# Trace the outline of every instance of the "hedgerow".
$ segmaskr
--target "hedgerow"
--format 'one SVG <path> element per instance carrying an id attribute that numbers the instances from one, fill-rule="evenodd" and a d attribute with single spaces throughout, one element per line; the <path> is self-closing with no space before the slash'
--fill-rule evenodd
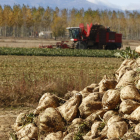
<path id="1" fill-rule="evenodd" d="M 114 53 L 119 52 L 121 51 L 119 50 L 90 50 L 92 49 L 86 50 L 69 49 L 54 49 L 42 48 L 44 49 L 40 48 L 12 48 L 4 47 L 0 47 L 0 55 L 13 55 L 30 56 L 67 56 L 84 57 L 115 57 Z"/>

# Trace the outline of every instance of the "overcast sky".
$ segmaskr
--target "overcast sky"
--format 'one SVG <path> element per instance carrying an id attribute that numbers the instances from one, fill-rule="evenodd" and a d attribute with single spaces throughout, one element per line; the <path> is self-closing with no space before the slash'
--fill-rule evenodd
<path id="1" fill-rule="evenodd" d="M 108 0 L 108 2 L 109 2 L 116 5 L 121 6 L 127 6 L 131 4 L 140 4 L 140 0 Z"/>
<path id="2" fill-rule="evenodd" d="M 108 2 L 120 7 L 122 8 L 120 9 L 126 10 L 124 9 L 131 10 L 135 10 L 139 9 L 140 11 L 140 0 L 108 0 Z"/>
<path id="3" fill-rule="evenodd" d="M 87 0 L 87 1 L 95 3 L 99 3 L 100 1 L 107 5 L 113 5 L 118 7 L 124 10 L 127 9 L 128 10 L 132 10 L 139 9 L 140 11 L 140 0 Z"/>
<path id="4" fill-rule="evenodd" d="M 98 3 L 102 2 L 107 5 L 113 5 L 119 7 L 121 9 L 126 10 L 124 9 L 128 10 L 132 10 L 139 9 L 140 11 L 140 0 L 86 0 L 84 1 L 94 2 L 92 3 L 96 3 L 100 4 Z M 68 3 L 68 1 L 76 1 L 80 2 L 80 0 L 4 0 L 0 0 L 0 5 L 8 5 L 13 6 L 14 4 L 18 4 L 22 5 L 23 4 L 31 6 L 44 6 L 44 7 L 48 4 L 46 3 L 50 3 L 50 1 L 56 1 L 57 4 L 58 2 L 61 3 L 63 1 L 64 4 L 64 2 Z M 84 0 L 81 0 L 82 1 Z"/>

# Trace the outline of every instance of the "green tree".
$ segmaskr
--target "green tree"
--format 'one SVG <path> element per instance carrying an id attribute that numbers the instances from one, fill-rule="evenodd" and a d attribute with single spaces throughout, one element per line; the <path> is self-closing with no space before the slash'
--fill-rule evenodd
<path id="1" fill-rule="evenodd" d="M 29 7 L 28 5 L 23 5 L 21 11 L 22 9 L 23 20 L 22 29 L 21 36 L 29 36 L 31 31 L 31 29 L 33 25 L 33 18 L 32 11 Z"/>
<path id="2" fill-rule="evenodd" d="M 75 20 L 77 26 L 78 25 L 81 23 L 84 23 L 84 9 L 83 8 L 78 11 L 77 12 L 75 16 Z"/>
<path id="3" fill-rule="evenodd" d="M 4 7 L 3 14 L 3 21 L 5 29 L 4 28 L 5 32 L 5 34 L 4 32 L 5 36 L 10 35 L 8 34 L 10 31 L 10 27 L 12 27 L 13 23 L 13 13 L 12 9 L 9 5 L 5 5 Z"/>
<path id="4" fill-rule="evenodd" d="M 44 13 L 42 21 L 42 25 L 45 31 L 46 30 L 50 30 L 51 27 L 52 17 L 53 10 L 50 8 L 48 6 Z"/>
<path id="5" fill-rule="evenodd" d="M 0 6 L 0 26 L 2 27 L 4 24 L 3 20 L 4 21 L 3 17 L 4 19 L 3 14 L 3 10 L 1 4 Z"/>
<path id="6" fill-rule="evenodd" d="M 112 13 L 111 22 L 111 26 L 113 31 L 117 31 L 118 25 L 117 15 L 116 11 L 113 11 Z"/>
<path id="7" fill-rule="evenodd" d="M 21 27 L 23 24 L 23 15 L 20 5 L 14 5 L 13 8 L 13 21 L 12 19 L 13 23 L 12 22 L 14 29 L 14 34 L 12 35 L 16 36 L 19 36 L 19 32 L 21 31 Z"/>
<path id="8" fill-rule="evenodd" d="M 84 15 L 85 24 L 88 24 L 93 23 L 93 12 L 91 8 L 90 8 L 86 11 L 85 12 L 85 17 Z"/>
<path id="9" fill-rule="evenodd" d="M 60 11 L 58 7 L 56 7 L 53 14 L 53 18 L 60 16 L 59 15 L 59 13 Z"/>
<path id="10" fill-rule="evenodd" d="M 66 28 L 64 21 L 61 17 L 57 16 L 59 17 L 55 17 L 53 20 L 51 27 L 53 35 L 55 38 L 55 39 L 60 36 L 64 36 Z"/>
<path id="11" fill-rule="evenodd" d="M 63 20 L 65 24 L 66 25 L 67 25 L 68 19 L 68 10 L 66 9 L 62 9 L 61 12 L 61 17 Z"/>
<path id="12" fill-rule="evenodd" d="M 4 20 L 3 17 L 4 19 L 3 14 L 3 10 L 1 4 L 0 7 L 0 35 L 2 35 L 2 29 L 4 25 L 4 21 L 3 23 Z"/>
<path id="13" fill-rule="evenodd" d="M 140 19 L 140 13 L 138 11 L 134 11 L 135 17 L 135 25 L 136 35 L 136 39 L 140 38 L 140 25 L 139 27 Z"/>
<path id="14" fill-rule="evenodd" d="M 78 26 L 76 23 L 76 17 L 75 16 L 78 11 L 77 9 L 73 8 L 71 11 L 70 9 L 69 16 L 68 22 L 69 20 L 68 25 L 69 26 L 73 27 Z"/>
<path id="15" fill-rule="evenodd" d="M 23 22 L 21 30 L 21 35 L 22 37 L 26 36 L 27 32 L 26 23 L 26 19 L 27 15 L 26 15 L 28 7 L 29 6 L 27 6 L 23 4 L 22 8 L 21 9 L 23 17 Z"/>
<path id="16" fill-rule="evenodd" d="M 38 31 L 42 30 L 43 20 L 43 16 L 45 11 L 43 7 L 38 7 L 38 9 L 33 12 L 33 20 L 34 26 L 33 31 L 36 32 L 40 32 Z"/>

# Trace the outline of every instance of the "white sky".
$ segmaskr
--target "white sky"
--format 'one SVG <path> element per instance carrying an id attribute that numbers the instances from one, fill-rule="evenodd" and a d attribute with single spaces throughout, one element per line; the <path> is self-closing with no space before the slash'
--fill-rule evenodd
<path id="1" fill-rule="evenodd" d="M 94 3 L 98 3 L 99 4 L 101 2 L 107 5 L 114 7 L 118 7 L 119 9 L 126 10 L 140 10 L 140 0 L 86 0 Z"/>
<path id="2" fill-rule="evenodd" d="M 123 10 L 140 10 L 140 0 L 108 0 L 108 2 L 115 5 L 119 7 Z"/>
<path id="3" fill-rule="evenodd" d="M 108 2 L 109 2 L 116 5 L 121 6 L 127 6 L 131 4 L 140 4 L 140 0 L 108 0 Z M 102 1 L 103 1 L 104 0 L 102 0 Z"/>

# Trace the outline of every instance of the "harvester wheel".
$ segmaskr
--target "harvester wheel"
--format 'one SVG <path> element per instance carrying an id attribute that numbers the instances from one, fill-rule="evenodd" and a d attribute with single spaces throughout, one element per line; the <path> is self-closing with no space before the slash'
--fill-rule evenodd
<path id="1" fill-rule="evenodd" d="M 117 48 L 118 47 L 114 44 L 112 45 L 111 46 L 111 50 L 116 50 Z"/>
<path id="2" fill-rule="evenodd" d="M 108 45 L 104 48 L 107 50 L 116 50 L 117 48 L 118 47 L 114 44 L 110 45 Z"/>
<path id="3" fill-rule="evenodd" d="M 87 49 L 87 46 L 85 42 L 83 42 L 79 41 L 76 46 L 76 49 Z"/>

